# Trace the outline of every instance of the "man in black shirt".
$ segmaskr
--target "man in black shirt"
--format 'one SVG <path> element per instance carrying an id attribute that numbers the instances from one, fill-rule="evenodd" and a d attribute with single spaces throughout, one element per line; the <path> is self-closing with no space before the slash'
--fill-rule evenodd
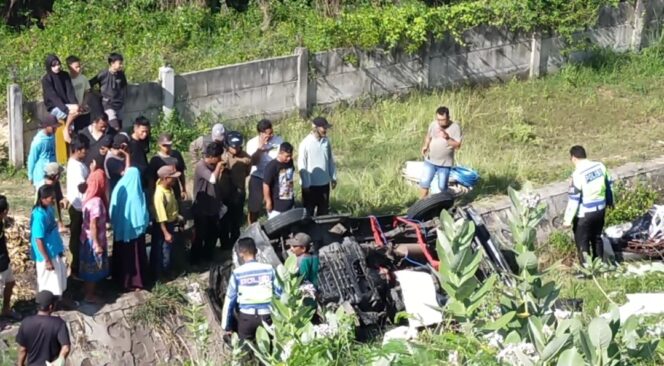
<path id="1" fill-rule="evenodd" d="M 16 317 L 16 315 L 12 312 L 10 307 L 13 290 L 15 283 L 13 273 L 10 264 L 10 259 L 7 247 L 6 239 L 4 231 L 4 223 L 8 214 L 9 206 L 7 199 L 4 195 L 0 195 L 0 286 L 4 285 L 3 296 L 2 310 L 0 314 L 1 317 Z M 0 330 L 2 330 L 2 325 L 0 325 Z"/>
<path id="2" fill-rule="evenodd" d="M 23 320 L 16 336 L 16 341 L 19 346 L 19 355 L 18 366 L 43 366 L 48 362 L 55 362 L 62 366 L 70 351 L 70 343 L 69 334 L 65 322 L 58 317 L 51 316 L 57 299 L 50 291 L 45 290 L 38 293 L 36 297 L 36 301 L 38 308 L 38 313 Z"/>
<path id="3" fill-rule="evenodd" d="M 212 261 L 219 231 L 219 222 L 222 206 L 218 182 L 224 167 L 221 158 L 222 150 L 221 146 L 215 143 L 209 143 L 204 152 L 204 157 L 196 164 L 194 174 L 194 200 L 192 211 L 194 216 L 195 238 L 191 247 L 191 263 L 195 264 L 205 257 Z"/>
<path id="4" fill-rule="evenodd" d="M 263 189 L 263 194 L 269 219 L 293 208 L 294 204 L 294 166 L 292 160 L 293 147 L 289 142 L 285 142 L 280 145 L 278 154 L 276 159 L 272 160 L 266 167 L 264 172 Z"/>
<path id="5" fill-rule="evenodd" d="M 104 155 L 110 146 L 114 135 L 116 134 L 116 130 L 109 126 L 108 117 L 104 112 L 101 115 L 97 116 L 89 126 L 79 131 L 78 135 L 81 140 L 88 142 L 88 153 L 84 161 L 84 164 L 89 167 L 91 163 L 99 158 L 99 156 Z"/>
<path id="6" fill-rule="evenodd" d="M 160 168 L 166 165 L 173 165 L 180 174 L 178 180 L 179 182 L 172 187 L 177 201 L 185 200 L 187 196 L 186 191 L 186 184 L 185 173 L 186 167 L 184 159 L 182 155 L 179 151 L 172 148 L 172 134 L 165 133 L 160 135 L 158 141 L 159 147 L 159 151 L 156 155 L 152 157 L 149 163 L 148 169 L 150 177 L 150 189 L 154 191 L 158 177 L 157 173 Z"/>
<path id="7" fill-rule="evenodd" d="M 109 68 L 101 71 L 98 75 L 89 80 L 90 86 L 99 85 L 102 98 L 101 103 L 105 113 L 109 115 L 111 126 L 118 130 L 122 130 L 122 122 L 123 118 L 122 114 L 124 107 L 127 85 L 128 85 L 126 77 L 124 73 L 124 61 L 123 56 L 117 53 L 111 53 L 108 58 Z"/>
<path id="8" fill-rule="evenodd" d="M 129 148 L 131 159 L 131 166 L 138 168 L 142 178 L 141 180 L 143 185 L 144 190 L 147 190 L 148 162 L 147 155 L 149 151 L 149 144 L 150 122 L 145 116 L 140 116 L 135 119 L 133 127 L 133 132 L 130 137 Z"/>

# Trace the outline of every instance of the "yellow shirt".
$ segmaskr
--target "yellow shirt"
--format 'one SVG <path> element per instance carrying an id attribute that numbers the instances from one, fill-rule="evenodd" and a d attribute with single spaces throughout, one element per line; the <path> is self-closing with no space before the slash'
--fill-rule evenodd
<path id="1" fill-rule="evenodd" d="M 155 190 L 153 202 L 155 213 L 155 218 L 158 223 L 166 222 L 171 223 L 176 221 L 178 217 L 178 202 L 171 188 L 165 188 L 158 182 Z"/>

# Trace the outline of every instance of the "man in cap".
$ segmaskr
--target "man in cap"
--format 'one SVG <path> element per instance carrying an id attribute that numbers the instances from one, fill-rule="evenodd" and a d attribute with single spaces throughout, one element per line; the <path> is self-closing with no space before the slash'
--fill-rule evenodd
<path id="1" fill-rule="evenodd" d="M 310 215 L 325 215 L 329 213 L 329 202 L 330 188 L 335 189 L 337 180 L 335 163 L 330 142 L 327 136 L 327 130 L 333 126 L 323 117 L 315 117 L 312 122 L 312 132 L 304 138 L 299 147 L 298 161 L 298 165 L 301 182 L 303 204 Z"/>
<path id="2" fill-rule="evenodd" d="M 18 366 L 44 366 L 47 362 L 55 365 L 64 366 L 66 358 L 70 351 L 70 341 L 66 323 L 58 317 L 52 316 L 57 298 L 49 290 L 42 290 L 36 296 L 36 300 L 38 311 L 36 315 L 25 318 L 20 325 L 16 338 L 16 342 L 19 346 L 18 361 Z"/>
<path id="3" fill-rule="evenodd" d="M 160 168 L 166 165 L 173 165 L 180 174 L 178 181 L 173 185 L 173 189 L 175 196 L 178 201 L 187 199 L 186 186 L 186 180 L 185 175 L 186 165 L 182 154 L 177 150 L 173 148 L 173 138 L 171 134 L 167 133 L 164 133 L 159 136 L 158 140 L 159 150 L 156 155 L 150 159 L 148 171 L 150 172 L 151 180 L 150 188 L 154 191 L 158 177 L 159 178 L 157 173 Z"/>
<path id="4" fill-rule="evenodd" d="M 201 136 L 194 140 L 190 145 L 189 149 L 191 160 L 192 162 L 196 162 L 201 159 L 206 147 L 211 143 L 215 143 L 220 144 L 223 149 L 224 146 L 226 133 L 225 128 L 222 123 L 218 123 L 213 126 L 210 135 Z"/>
<path id="5" fill-rule="evenodd" d="M 152 246 L 150 254 L 150 260 L 155 280 L 159 280 L 163 272 L 168 272 L 170 268 L 172 247 L 170 247 L 174 244 L 175 230 L 179 215 L 178 200 L 172 188 L 179 183 L 179 178 L 182 174 L 172 165 L 163 165 L 157 172 L 159 180 L 158 179 L 153 199 L 156 226 L 153 226 L 153 234 Z"/>
<path id="6" fill-rule="evenodd" d="M 241 133 L 234 131 L 230 131 L 227 137 L 227 150 L 223 153 L 222 157 L 225 167 L 220 180 L 220 187 L 222 200 L 228 208 L 228 213 L 221 219 L 221 239 L 222 245 L 228 243 L 231 245 L 236 241 L 240 234 L 240 229 L 244 220 L 244 214 L 243 209 L 246 196 L 246 180 L 250 173 L 251 169 L 251 158 L 243 149 L 243 143 L 244 139 Z"/>
<path id="7" fill-rule="evenodd" d="M 47 163 L 56 161 L 55 150 L 55 141 L 54 134 L 56 129 L 59 125 L 57 118 L 52 115 L 48 115 L 40 123 L 40 129 L 33 139 L 30 148 L 27 161 L 27 172 L 30 183 L 37 189 L 43 184 L 44 176 L 44 168 Z"/>
<path id="8" fill-rule="evenodd" d="M 310 251 L 313 240 L 307 233 L 299 232 L 292 238 L 287 240 L 287 243 L 290 247 L 290 252 L 294 254 L 297 257 L 298 271 L 299 276 L 303 279 L 303 284 L 309 283 L 315 286 L 318 284 L 318 280 L 319 260 L 317 256 L 310 254 Z"/>
<path id="9" fill-rule="evenodd" d="M 54 208 L 60 233 L 66 231 L 66 229 L 62 219 L 62 208 L 67 208 L 69 204 L 63 193 L 60 180 L 61 176 L 65 169 L 56 162 L 50 162 L 44 168 L 44 178 L 43 185 L 52 186 L 55 192 Z"/>

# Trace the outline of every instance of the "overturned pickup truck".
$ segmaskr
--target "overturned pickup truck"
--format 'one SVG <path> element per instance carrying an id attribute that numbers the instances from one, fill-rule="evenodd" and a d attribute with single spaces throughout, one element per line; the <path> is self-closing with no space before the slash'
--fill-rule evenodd
<path id="1" fill-rule="evenodd" d="M 248 227 L 240 237 L 253 237 L 258 249 L 257 260 L 277 267 L 288 257 L 285 241 L 296 232 L 305 232 L 311 236 L 314 242 L 312 250 L 318 255 L 320 263 L 318 278 L 318 300 L 322 306 L 342 306 L 353 309 L 364 329 L 379 327 L 392 319 L 397 312 L 407 310 L 413 296 L 404 298 L 404 291 L 434 300 L 434 305 L 443 306 L 446 297 L 440 292 L 435 271 L 438 266 L 436 251 L 436 229 L 439 225 L 439 215 L 442 210 L 453 210 L 456 217 L 464 217 L 475 222 L 477 228 L 474 243 L 475 249 L 486 251 L 485 260 L 481 268 L 485 275 L 492 273 L 507 273 L 510 269 L 503 254 L 491 240 L 488 232 L 478 216 L 470 209 L 453 209 L 454 199 L 449 193 L 438 193 L 418 201 L 409 208 L 405 216 L 391 215 L 383 216 L 353 217 L 342 215 L 311 217 L 301 208 L 291 210 L 261 224 L 256 223 Z M 235 252 L 232 260 L 215 267 L 210 272 L 208 294 L 214 315 L 220 320 L 228 279 L 233 268 L 241 264 Z M 421 294 L 421 288 L 431 289 L 428 294 Z M 398 275 L 406 272 L 410 276 Z"/>

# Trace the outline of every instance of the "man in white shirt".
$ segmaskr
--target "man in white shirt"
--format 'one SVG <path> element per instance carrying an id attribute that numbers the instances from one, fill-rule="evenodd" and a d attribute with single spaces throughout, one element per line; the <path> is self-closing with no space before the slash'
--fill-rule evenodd
<path id="1" fill-rule="evenodd" d="M 332 152 L 331 145 L 327 136 L 327 130 L 333 126 L 323 117 L 317 117 L 312 121 L 313 131 L 303 139 L 299 146 L 298 163 L 298 167 L 301 180 L 303 204 L 309 215 L 325 215 L 329 213 L 329 198 L 330 188 L 335 189 L 337 180 L 335 163 Z"/>
<path id="2" fill-rule="evenodd" d="M 82 210 L 86 180 L 89 174 L 89 169 L 84 163 L 88 148 L 88 143 L 84 137 L 80 136 L 74 139 L 70 145 L 71 154 L 66 167 L 66 197 L 69 204 L 68 211 L 70 219 L 70 230 L 69 249 L 72 256 L 71 265 L 71 275 L 78 275 L 80 237 L 83 221 Z"/>
<path id="3" fill-rule="evenodd" d="M 247 152 L 251 157 L 252 170 L 250 174 L 248 202 L 248 218 L 249 224 L 257 221 L 263 206 L 263 176 L 265 168 L 271 160 L 272 161 L 278 155 L 279 147 L 284 140 L 280 137 L 274 135 L 273 127 L 271 121 L 265 119 L 258 121 L 257 128 L 258 135 L 247 142 Z"/>

